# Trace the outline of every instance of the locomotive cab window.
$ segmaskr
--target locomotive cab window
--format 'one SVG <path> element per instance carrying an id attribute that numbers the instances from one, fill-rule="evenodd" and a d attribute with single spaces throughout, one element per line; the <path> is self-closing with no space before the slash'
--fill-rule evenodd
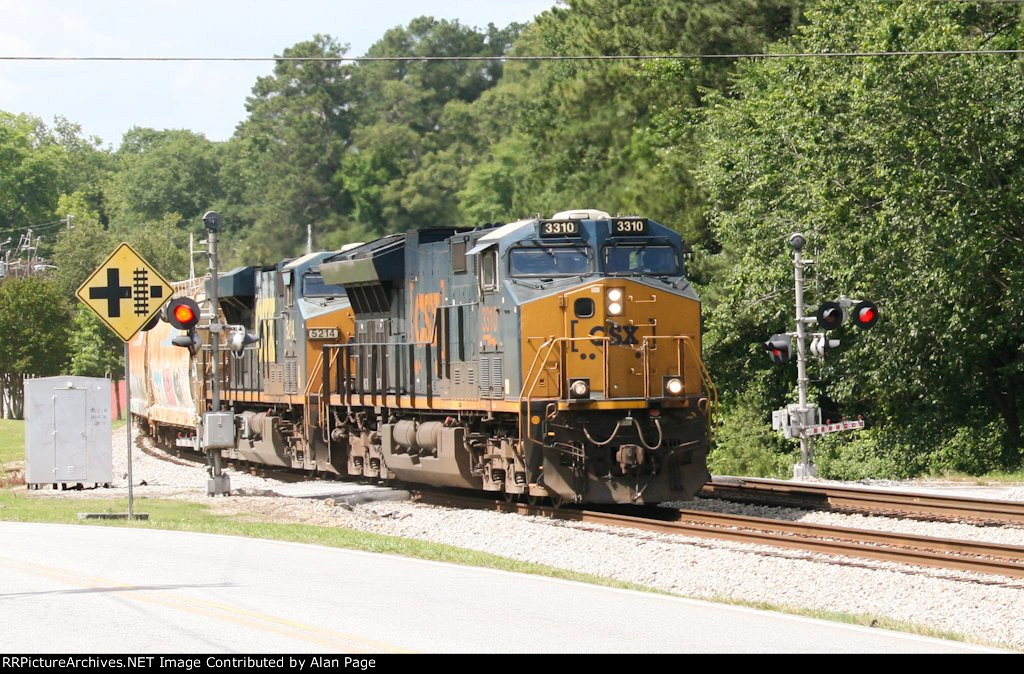
<path id="1" fill-rule="evenodd" d="M 641 243 L 633 244 L 617 243 L 604 248 L 604 272 L 614 274 L 666 276 L 677 275 L 681 273 L 681 268 L 677 251 L 674 247 L 667 245 L 658 245 Z"/>
<path id="2" fill-rule="evenodd" d="M 464 239 L 460 241 L 453 241 L 451 244 L 451 266 L 454 273 L 467 273 L 467 241 Z"/>
<path id="3" fill-rule="evenodd" d="M 294 303 L 293 275 L 291 271 L 286 271 L 281 274 L 281 277 L 283 285 L 284 303 L 286 307 L 291 307 Z"/>
<path id="4" fill-rule="evenodd" d="M 334 284 L 328 284 L 324 282 L 322 274 L 316 273 L 308 273 L 303 278 L 303 297 L 309 298 L 314 297 L 330 298 L 339 297 L 344 297 L 346 292 L 343 286 Z"/>
<path id="5" fill-rule="evenodd" d="M 486 252 L 481 255 L 480 273 L 480 280 L 482 289 L 486 292 L 490 292 L 497 289 L 497 252 L 493 249 Z"/>
<path id="6" fill-rule="evenodd" d="M 589 274 L 593 269 L 593 263 L 589 248 L 578 246 L 538 246 L 514 248 L 509 251 L 509 269 L 512 276 L 543 277 L 570 276 Z"/>

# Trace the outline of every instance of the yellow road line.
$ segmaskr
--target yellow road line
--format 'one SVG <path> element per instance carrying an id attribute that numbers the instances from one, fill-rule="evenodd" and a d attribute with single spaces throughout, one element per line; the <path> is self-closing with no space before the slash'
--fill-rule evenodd
<path id="1" fill-rule="evenodd" d="M 52 566 L 18 560 L 0 556 L 0 565 L 15 571 L 52 580 L 81 589 L 131 591 L 120 595 L 127 599 L 161 606 L 312 643 L 343 652 L 381 652 L 408 653 L 412 651 L 381 642 L 296 621 L 195 597 L 162 596 L 142 586 L 121 583 L 113 580 L 88 575 Z"/>

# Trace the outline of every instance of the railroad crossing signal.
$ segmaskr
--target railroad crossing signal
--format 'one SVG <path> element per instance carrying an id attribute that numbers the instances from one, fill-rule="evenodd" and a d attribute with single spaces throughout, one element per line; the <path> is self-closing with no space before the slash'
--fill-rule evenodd
<path id="1" fill-rule="evenodd" d="M 863 300 L 856 305 L 853 310 L 853 319 L 858 328 L 867 329 L 873 326 L 877 321 L 879 317 L 879 312 L 876 305 L 872 302 L 868 300 Z"/>
<path id="2" fill-rule="evenodd" d="M 810 348 L 811 354 L 823 359 L 830 350 L 837 348 L 840 344 L 840 340 L 828 338 L 827 333 L 814 333 Z"/>
<path id="3" fill-rule="evenodd" d="M 161 312 L 161 317 L 177 329 L 185 331 L 185 334 L 172 338 L 172 345 L 189 348 L 190 352 L 195 355 L 201 346 L 201 341 L 196 332 L 196 327 L 200 319 L 200 309 L 198 304 L 195 300 L 185 297 L 179 297 L 170 301 Z"/>
<path id="4" fill-rule="evenodd" d="M 791 337 L 787 334 L 774 334 L 769 340 L 764 343 L 764 347 L 768 354 L 774 364 L 783 364 L 787 362 L 791 359 Z"/>
<path id="5" fill-rule="evenodd" d="M 166 320 L 174 327 L 181 330 L 189 331 L 194 329 L 198 323 L 200 316 L 200 312 L 198 304 L 190 298 L 183 297 L 172 300 L 166 307 Z"/>
<path id="6" fill-rule="evenodd" d="M 821 304 L 816 313 L 816 319 L 819 326 L 824 330 L 831 330 L 839 327 L 843 321 L 844 317 L 844 313 L 839 303 L 829 301 Z"/>
<path id="7" fill-rule="evenodd" d="M 76 296 L 101 318 L 124 342 L 130 341 L 134 335 L 149 324 L 158 314 L 173 292 L 171 284 L 126 243 L 122 243 L 76 291 Z"/>
<path id="8" fill-rule="evenodd" d="M 794 478 L 813 476 L 817 474 L 813 464 L 813 440 L 815 436 L 840 431 L 864 428 L 863 420 L 821 424 L 819 407 L 808 402 L 809 378 L 806 371 L 808 344 L 811 355 L 821 358 L 840 345 L 839 339 L 829 339 L 828 331 L 839 328 L 849 315 L 859 329 L 870 329 L 879 319 L 879 310 L 873 301 L 853 299 L 842 296 L 837 300 L 823 302 L 813 316 L 805 315 L 804 294 L 804 268 L 814 262 L 803 257 L 803 249 L 807 240 L 801 233 L 793 233 L 789 238 L 789 244 L 793 251 L 795 293 L 795 332 L 774 335 L 763 344 L 774 364 L 783 364 L 791 359 L 791 339 L 795 339 L 797 368 L 798 403 L 772 412 L 773 428 L 783 431 L 784 437 L 798 439 L 801 446 L 801 462 L 794 467 Z M 816 324 L 822 332 L 810 333 L 808 327 Z"/>

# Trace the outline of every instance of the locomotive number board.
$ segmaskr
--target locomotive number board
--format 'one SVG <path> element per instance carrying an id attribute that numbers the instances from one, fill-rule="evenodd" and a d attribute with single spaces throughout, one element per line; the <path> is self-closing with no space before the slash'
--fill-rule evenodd
<path id="1" fill-rule="evenodd" d="M 539 235 L 542 237 L 571 237 L 580 235 L 580 222 L 576 220 L 568 220 L 564 221 L 545 221 L 540 223 L 539 228 Z"/>
<path id="2" fill-rule="evenodd" d="M 340 336 L 339 328 L 309 328 L 307 332 L 309 340 L 337 340 Z"/>
<path id="3" fill-rule="evenodd" d="M 612 234 L 617 235 L 647 235 L 647 219 L 618 219 L 612 221 Z"/>

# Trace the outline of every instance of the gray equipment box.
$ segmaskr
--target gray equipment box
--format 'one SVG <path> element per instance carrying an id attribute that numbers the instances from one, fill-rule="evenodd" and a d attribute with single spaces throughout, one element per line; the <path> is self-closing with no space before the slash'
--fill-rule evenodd
<path id="1" fill-rule="evenodd" d="M 204 416 L 203 435 L 203 446 L 205 450 L 216 449 L 227 449 L 235 447 L 235 425 L 233 412 L 206 412 Z"/>
<path id="2" fill-rule="evenodd" d="M 25 428 L 26 482 L 30 489 L 43 485 L 91 484 L 109 486 L 112 480 L 111 413 L 111 383 L 109 379 L 75 376 L 61 376 L 25 380 Z"/>

